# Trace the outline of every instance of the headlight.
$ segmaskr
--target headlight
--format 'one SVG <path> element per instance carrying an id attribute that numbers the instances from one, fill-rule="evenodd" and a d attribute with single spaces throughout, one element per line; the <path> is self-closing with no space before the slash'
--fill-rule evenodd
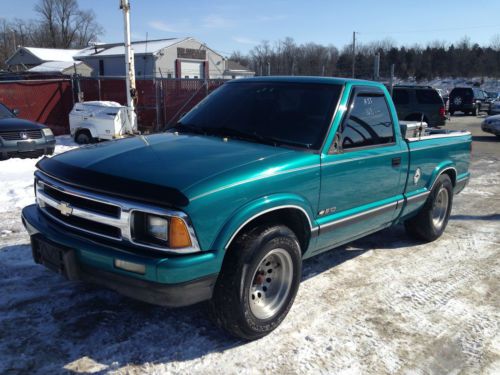
<path id="1" fill-rule="evenodd" d="M 47 128 L 43 128 L 42 131 L 43 133 L 46 137 L 53 136 L 53 133 L 51 129 Z"/>
<path id="2" fill-rule="evenodd" d="M 156 239 L 167 242 L 168 240 L 168 229 L 169 227 L 167 219 L 162 217 L 151 215 L 147 215 L 146 232 Z"/>
<path id="3" fill-rule="evenodd" d="M 178 217 L 173 217 L 163 216 L 136 211 L 133 215 L 132 229 L 133 239 L 135 242 L 174 249 L 179 249 L 191 247 L 192 243 L 189 231 L 184 220 Z"/>

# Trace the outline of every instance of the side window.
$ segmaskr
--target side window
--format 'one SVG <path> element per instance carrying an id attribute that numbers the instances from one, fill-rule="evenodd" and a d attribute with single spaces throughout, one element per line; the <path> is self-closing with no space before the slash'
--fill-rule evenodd
<path id="1" fill-rule="evenodd" d="M 416 92 L 417 101 L 421 104 L 442 104 L 442 100 L 437 91 L 432 89 L 417 89 Z"/>
<path id="2" fill-rule="evenodd" d="M 403 89 L 394 89 L 393 92 L 393 100 L 395 105 L 408 105 L 410 100 L 409 97 L 409 93 L 407 90 Z"/>
<path id="3" fill-rule="evenodd" d="M 345 150 L 361 147 L 388 144 L 394 142 L 394 134 L 393 125 L 388 106 L 385 97 L 381 94 L 374 94 L 358 93 L 351 104 L 351 108 L 347 118 L 343 122 L 340 129 L 341 135 L 341 146 Z"/>

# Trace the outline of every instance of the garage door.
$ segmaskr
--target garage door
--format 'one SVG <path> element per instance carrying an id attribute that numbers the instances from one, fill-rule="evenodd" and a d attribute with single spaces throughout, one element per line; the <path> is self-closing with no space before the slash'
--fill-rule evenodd
<path id="1" fill-rule="evenodd" d="M 181 77 L 184 78 L 199 78 L 199 79 L 203 78 L 204 67 L 204 63 L 202 62 L 191 62 L 181 61 Z"/>

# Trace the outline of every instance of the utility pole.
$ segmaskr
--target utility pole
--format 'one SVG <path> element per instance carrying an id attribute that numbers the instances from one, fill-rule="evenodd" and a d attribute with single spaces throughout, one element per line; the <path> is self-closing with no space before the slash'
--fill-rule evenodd
<path id="1" fill-rule="evenodd" d="M 352 78 L 355 78 L 355 63 L 356 51 L 355 47 L 356 41 L 356 33 L 357 32 L 353 31 L 353 35 L 352 50 Z"/>
<path id="2" fill-rule="evenodd" d="M 267 75 L 270 76 L 271 74 L 271 65 L 269 60 L 267 63 Z"/>
<path id="3" fill-rule="evenodd" d="M 374 64 L 374 70 L 373 79 L 376 81 L 378 81 L 380 77 L 380 54 L 379 52 L 375 55 Z"/>
<path id="4" fill-rule="evenodd" d="M 120 9 L 122 9 L 124 18 L 124 35 L 125 59 L 126 81 L 127 104 L 130 123 L 132 132 L 137 132 L 137 118 L 134 106 L 134 100 L 137 94 L 135 78 L 135 74 L 134 55 L 131 47 L 130 24 L 130 4 L 129 0 L 120 0 Z"/>

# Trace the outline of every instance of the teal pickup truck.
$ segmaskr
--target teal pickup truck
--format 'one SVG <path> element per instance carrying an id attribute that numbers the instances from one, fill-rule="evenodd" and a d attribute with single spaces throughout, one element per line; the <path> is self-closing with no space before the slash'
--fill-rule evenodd
<path id="1" fill-rule="evenodd" d="M 261 338 L 278 326 L 291 307 L 300 284 L 302 260 L 398 223 L 403 223 L 411 236 L 427 241 L 436 240 L 445 230 L 452 206 L 453 196 L 464 188 L 469 178 L 471 135 L 467 132 L 424 128 L 422 124 L 399 124 L 389 93 L 381 83 L 348 79 L 293 77 L 266 77 L 231 81 L 216 90 L 165 133 L 89 145 L 39 162 L 35 174 L 36 204 L 23 208 L 22 219 L 30 235 L 34 260 L 72 280 L 82 280 L 102 285 L 139 300 L 171 307 L 208 301 L 208 310 L 217 324 L 237 336 L 247 339 Z"/>

